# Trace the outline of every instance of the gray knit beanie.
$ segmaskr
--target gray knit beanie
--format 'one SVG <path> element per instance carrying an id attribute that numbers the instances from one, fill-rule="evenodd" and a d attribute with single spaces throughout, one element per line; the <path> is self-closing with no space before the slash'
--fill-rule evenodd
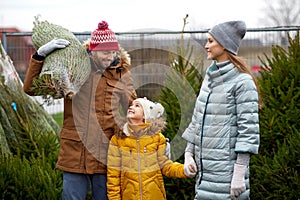
<path id="1" fill-rule="evenodd" d="M 244 37 L 246 32 L 246 26 L 245 22 L 241 21 L 229 21 L 214 26 L 213 28 L 208 31 L 213 37 L 220 44 L 227 50 L 237 56 L 238 52 L 238 51 L 241 41 Z"/>

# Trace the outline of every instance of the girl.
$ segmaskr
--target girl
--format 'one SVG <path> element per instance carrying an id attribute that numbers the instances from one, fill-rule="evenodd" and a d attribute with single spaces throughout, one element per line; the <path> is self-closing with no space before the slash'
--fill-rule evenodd
<path id="1" fill-rule="evenodd" d="M 125 200 L 130 199 L 152 199 L 159 200 L 166 199 L 166 194 L 163 180 L 163 176 L 180 178 L 193 177 L 197 170 L 191 166 L 185 166 L 179 163 L 171 161 L 165 154 L 166 140 L 160 131 L 165 127 L 166 123 L 162 116 L 164 112 L 164 108 L 161 104 L 152 102 L 144 98 L 138 98 L 132 103 L 127 112 L 127 122 L 124 126 L 123 132 L 119 135 L 112 136 L 108 152 L 108 179 L 107 186 L 109 199 Z M 186 170 L 189 167 L 190 169 Z"/>

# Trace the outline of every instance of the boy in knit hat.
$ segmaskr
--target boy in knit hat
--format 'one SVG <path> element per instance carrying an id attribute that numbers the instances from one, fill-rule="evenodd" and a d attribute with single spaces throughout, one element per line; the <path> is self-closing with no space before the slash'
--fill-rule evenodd
<path id="1" fill-rule="evenodd" d="M 166 199 L 166 193 L 164 188 L 163 175 L 170 177 L 184 178 L 195 176 L 197 169 L 192 166 L 185 166 L 179 163 L 171 161 L 165 154 L 166 140 L 160 131 L 165 127 L 166 123 L 163 117 L 164 111 L 164 107 L 159 103 L 153 102 L 143 98 L 137 98 L 128 109 L 127 114 L 127 122 L 124 126 L 123 131 L 120 135 L 113 136 L 110 142 L 108 154 L 108 179 L 107 183 L 108 197 L 110 199 Z M 187 173 L 186 167 L 190 167 L 189 172 L 193 173 Z"/>
<path id="2" fill-rule="evenodd" d="M 249 166 L 250 155 L 258 153 L 259 141 L 258 93 L 255 79 L 246 64 L 241 58 L 237 56 L 240 44 L 246 33 L 246 24 L 242 21 L 228 21 L 214 26 L 208 33 L 208 38 L 205 48 L 207 51 L 207 59 L 214 61 L 208 68 L 197 99 L 192 119 L 188 127 L 181 136 L 188 141 L 185 154 L 185 164 L 194 163 L 194 158 L 197 165 L 202 167 L 198 174 L 195 186 L 196 194 L 195 199 L 200 199 L 229 200 L 234 199 L 243 200 L 250 199 Z"/>
<path id="3" fill-rule="evenodd" d="M 79 91 L 71 100 L 64 99 L 64 119 L 62 128 L 60 134 L 60 150 L 57 164 L 57 168 L 63 170 L 63 190 L 62 199 L 85 199 L 90 189 L 92 190 L 92 198 L 96 200 L 103 200 L 107 199 L 106 183 L 107 163 L 107 151 L 110 138 L 119 131 L 121 122 L 123 121 L 119 111 L 120 105 L 125 113 L 128 107 L 136 97 L 136 93 L 133 86 L 133 80 L 129 69 L 131 64 L 129 55 L 120 47 L 115 34 L 108 26 L 107 22 L 101 21 L 91 35 L 91 39 L 86 42 L 84 46 L 90 55 L 91 65 L 91 72 L 88 78 Z M 38 49 L 31 59 L 24 83 L 24 91 L 30 95 L 36 95 L 29 89 L 32 87 L 34 78 L 38 77 L 42 67 L 45 57 L 55 50 L 63 48 L 68 48 L 69 42 L 63 39 L 54 39 Z"/>

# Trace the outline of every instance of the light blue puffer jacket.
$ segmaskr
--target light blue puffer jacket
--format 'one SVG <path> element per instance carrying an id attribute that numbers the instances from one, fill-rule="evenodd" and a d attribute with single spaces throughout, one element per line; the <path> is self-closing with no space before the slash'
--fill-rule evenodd
<path id="1" fill-rule="evenodd" d="M 207 70 L 199 95 L 196 101 L 192 120 L 188 127 L 183 134 L 182 137 L 195 146 L 194 150 L 195 160 L 198 166 L 199 171 L 196 182 L 196 199 L 230 200 L 230 188 L 234 164 L 237 158 L 237 153 L 244 153 L 257 154 L 259 146 L 259 127 L 258 104 L 258 95 L 255 84 L 250 75 L 240 72 L 230 63 L 220 68 L 217 67 L 215 61 Z M 247 190 L 237 199 L 249 199 L 250 188 L 249 183 L 249 171 L 248 169 L 245 176 Z"/>

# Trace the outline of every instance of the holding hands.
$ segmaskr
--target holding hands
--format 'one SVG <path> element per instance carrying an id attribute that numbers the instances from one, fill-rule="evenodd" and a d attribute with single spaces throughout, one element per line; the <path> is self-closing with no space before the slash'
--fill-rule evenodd
<path id="1" fill-rule="evenodd" d="M 193 153 L 186 151 L 188 152 L 185 152 L 184 169 L 184 173 L 187 177 L 191 178 L 195 176 L 197 172 L 197 167 L 193 157 Z"/>

